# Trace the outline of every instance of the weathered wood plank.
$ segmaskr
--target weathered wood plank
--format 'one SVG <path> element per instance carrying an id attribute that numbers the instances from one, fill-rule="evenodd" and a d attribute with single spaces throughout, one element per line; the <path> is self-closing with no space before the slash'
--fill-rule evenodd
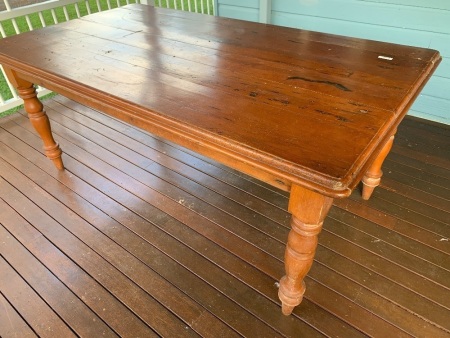
<path id="1" fill-rule="evenodd" d="M 91 336 L 118 337 L 118 335 L 108 327 L 106 323 L 90 309 L 65 285 L 28 251 L 22 246 L 20 242 L 2 227 L 0 227 L 0 236 L 3 240 L 2 245 L 2 255 L 16 270 L 32 289 L 40 295 L 40 296 L 76 334 L 80 336 Z M 1 218 L 10 215 L 8 220 L 2 220 L 5 225 L 7 222 L 9 227 L 17 228 L 21 225 L 26 226 L 23 221 L 22 225 L 18 218 L 13 213 L 9 206 L 1 200 L 0 207 L 5 215 Z M 13 217 L 16 221 L 14 225 L 11 224 Z M 36 238 L 43 235 L 35 233 Z M 24 231 L 23 228 L 18 231 Z M 30 228 L 28 231 L 33 232 Z"/>
<path id="2" fill-rule="evenodd" d="M 5 297 L 0 292 L 0 309 L 1 313 L 0 318 L 0 336 L 5 337 L 12 337 L 16 336 L 25 338 L 38 337 L 34 331 L 30 328 L 26 322 L 20 315 L 11 305 Z"/>
<path id="3" fill-rule="evenodd" d="M 394 231 L 408 238 L 414 239 L 416 241 L 423 244 L 446 253 L 450 255 L 450 249 L 448 245 L 441 235 L 432 232 L 417 226 L 400 218 L 394 216 L 379 210 L 366 203 L 360 202 L 360 199 L 354 200 L 348 199 L 344 201 L 337 201 L 335 204 L 344 210 L 348 210 L 352 213 L 360 217 L 364 218 L 381 226 Z"/>
<path id="4" fill-rule="evenodd" d="M 36 334 L 41 337 L 76 337 L 73 331 L 58 316 L 40 297 L 13 268 L 1 255 L 0 257 L 0 284 L 2 287 L 2 293 L 10 302 L 14 304 L 16 310 L 26 321 Z"/>

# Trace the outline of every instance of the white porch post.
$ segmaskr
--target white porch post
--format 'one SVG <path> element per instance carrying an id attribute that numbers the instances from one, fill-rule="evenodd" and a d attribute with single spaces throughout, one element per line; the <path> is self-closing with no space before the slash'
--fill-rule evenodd
<path id="1" fill-rule="evenodd" d="M 270 23 L 271 21 L 271 11 L 272 0 L 260 0 L 259 17 L 259 22 L 262 23 Z"/>

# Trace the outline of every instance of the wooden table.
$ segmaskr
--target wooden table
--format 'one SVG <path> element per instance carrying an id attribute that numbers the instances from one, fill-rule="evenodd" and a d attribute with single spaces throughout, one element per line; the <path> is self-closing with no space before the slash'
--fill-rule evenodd
<path id="1" fill-rule="evenodd" d="M 0 41 L 0 62 L 25 103 L 25 108 L 33 125 L 42 137 L 46 154 L 62 170 L 61 149 L 52 137 L 49 121 L 37 96 L 33 84 L 38 84 L 193 150 L 282 189 L 290 192 L 289 211 L 293 215 L 285 255 L 286 276 L 281 279 L 279 293 L 283 313 L 288 314 L 301 302 L 305 289 L 303 279 L 311 267 L 323 221 L 335 198 L 347 197 L 362 179 L 363 185 L 363 198 L 368 199 L 381 178 L 381 165 L 389 151 L 398 125 L 440 61 L 439 52 L 432 50 L 384 43 L 156 8 L 142 5 L 131 5 Z"/>

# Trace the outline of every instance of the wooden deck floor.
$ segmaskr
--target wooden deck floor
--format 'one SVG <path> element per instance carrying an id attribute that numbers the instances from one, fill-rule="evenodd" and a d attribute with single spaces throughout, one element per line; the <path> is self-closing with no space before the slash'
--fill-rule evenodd
<path id="1" fill-rule="evenodd" d="M 0 119 L 0 337 L 128 336 L 133 337 L 166 336 L 245 337 L 364 337 L 450 337 L 450 128 L 409 118 L 402 123 L 395 145 L 384 166 L 384 180 L 369 202 L 362 201 L 358 190 L 347 200 L 337 200 L 324 224 L 315 263 L 307 279 L 306 298 L 290 317 L 281 316 L 277 294 L 277 281 L 283 273 L 283 256 L 288 230 L 287 195 L 258 181 L 61 97 L 45 102 L 54 132 L 64 152 L 65 172 L 57 172 L 41 152 L 41 144 L 23 112 Z"/>

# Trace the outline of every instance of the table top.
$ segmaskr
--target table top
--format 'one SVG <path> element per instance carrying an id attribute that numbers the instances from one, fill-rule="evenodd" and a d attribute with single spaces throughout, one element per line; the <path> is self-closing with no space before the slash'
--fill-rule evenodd
<path id="1" fill-rule="evenodd" d="M 139 5 L 130 5 L 117 9 L 95 14 L 65 23 L 0 40 L 0 63 L 20 73 L 21 77 L 104 111 L 261 179 L 286 190 L 295 183 L 332 197 L 347 196 L 359 181 L 381 145 L 392 133 L 440 61 L 439 53 L 433 50 L 352 38 Z"/>

